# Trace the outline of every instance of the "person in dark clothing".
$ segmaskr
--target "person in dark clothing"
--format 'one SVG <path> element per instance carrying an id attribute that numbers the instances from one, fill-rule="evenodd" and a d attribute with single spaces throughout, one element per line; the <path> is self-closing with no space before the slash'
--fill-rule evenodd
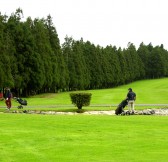
<path id="1" fill-rule="evenodd" d="M 11 106 L 12 106 L 11 101 L 12 96 L 11 92 L 9 88 L 5 88 L 5 95 L 4 93 L 5 101 L 6 105 L 8 110 L 10 110 Z"/>
<path id="2" fill-rule="evenodd" d="M 131 87 L 130 89 L 129 87 L 128 91 L 130 92 L 127 93 L 127 97 L 126 97 L 128 101 L 128 107 L 130 112 L 133 113 L 134 113 L 134 105 L 136 98 L 136 93 L 133 92 Z"/>

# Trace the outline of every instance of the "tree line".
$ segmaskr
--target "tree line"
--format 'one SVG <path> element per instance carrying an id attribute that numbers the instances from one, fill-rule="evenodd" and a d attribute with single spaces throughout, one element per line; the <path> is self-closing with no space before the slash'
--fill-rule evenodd
<path id="1" fill-rule="evenodd" d="M 52 21 L 52 17 L 49 15 L 45 18 L 36 18 L 33 20 L 30 16 L 24 21 L 22 20 L 23 14 L 22 10 L 20 8 L 9 16 L 0 14 L 0 88 L 7 87 L 11 87 L 14 92 L 18 95 L 27 96 L 38 93 L 53 92 L 64 91 L 79 90 L 94 89 L 109 88 L 129 83 L 137 80 L 159 78 L 168 76 L 168 51 L 164 48 L 163 44 L 154 47 L 150 42 L 147 46 L 142 42 L 137 50 L 133 43 L 128 43 L 128 47 L 123 49 L 122 48 L 110 45 L 103 47 L 94 44 L 89 41 L 83 41 L 83 39 L 75 40 L 71 37 L 66 36 L 63 44 L 61 46 L 56 29 Z"/>

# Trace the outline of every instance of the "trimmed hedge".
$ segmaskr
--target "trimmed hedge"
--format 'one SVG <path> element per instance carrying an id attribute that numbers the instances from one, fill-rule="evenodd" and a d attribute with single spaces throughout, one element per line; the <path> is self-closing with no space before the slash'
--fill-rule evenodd
<path id="1" fill-rule="evenodd" d="M 70 96 L 72 103 L 73 104 L 79 108 L 77 109 L 82 109 L 83 106 L 89 106 L 90 104 L 92 94 L 90 93 L 70 93 Z"/>

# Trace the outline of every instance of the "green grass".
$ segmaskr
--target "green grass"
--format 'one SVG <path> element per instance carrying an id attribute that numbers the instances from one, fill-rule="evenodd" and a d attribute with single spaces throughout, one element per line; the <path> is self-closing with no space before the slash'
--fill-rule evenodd
<path id="1" fill-rule="evenodd" d="M 144 103 L 152 104 L 156 103 L 157 104 L 167 104 L 168 102 L 168 78 L 164 78 L 162 79 L 144 80 L 135 82 L 125 85 L 114 88 L 97 90 L 94 90 L 84 91 L 92 93 L 91 105 L 92 104 L 117 104 L 121 102 L 121 100 L 125 99 L 128 92 L 128 88 L 131 87 L 133 88 L 137 95 L 137 98 L 136 103 L 141 104 L 146 104 Z M 48 94 L 36 96 L 33 98 L 28 99 L 30 104 L 33 105 L 40 104 L 55 104 L 66 105 L 71 104 L 70 98 L 68 94 L 72 92 L 62 92 L 64 93 L 51 94 L 51 96 L 48 95 Z"/>
<path id="2" fill-rule="evenodd" d="M 84 107 L 85 110 L 108 110 L 115 109 L 115 107 L 111 107 L 110 105 L 115 104 L 119 104 L 122 100 L 126 98 L 126 96 L 129 87 L 132 87 L 135 92 L 136 92 L 137 96 L 136 104 L 168 104 L 168 78 L 164 78 L 162 79 L 144 80 L 138 81 L 125 85 L 114 88 L 107 89 L 93 90 L 83 91 L 86 92 L 92 93 L 92 97 L 90 106 L 88 107 Z M 70 92 L 59 92 L 61 93 L 42 94 L 34 96 L 25 99 L 28 101 L 28 107 L 32 106 L 34 107 L 30 109 L 40 110 L 39 109 L 47 110 L 66 111 L 72 111 L 77 108 L 73 107 L 72 106 L 69 94 Z M 13 99 L 12 104 L 13 106 L 17 106 L 19 104 L 14 100 Z M 0 107 L 5 106 L 4 101 L 0 101 Z M 56 108 L 51 107 L 54 105 L 58 105 L 57 106 Z M 100 105 L 97 107 L 91 107 L 94 105 Z M 136 107 L 136 109 L 142 109 L 142 107 Z M 0 109 L 0 111 L 4 111 L 4 109 Z M 28 110 L 29 108 L 24 107 Z M 103 105 L 102 107 L 100 106 Z M 108 106 L 103 106 L 106 105 Z"/>
<path id="3" fill-rule="evenodd" d="M 22 114 L 2 113 L 5 109 L 1 107 L 0 118 L 0 161 L 5 162 L 75 162 L 127 162 L 167 162 L 168 156 L 168 141 L 167 137 L 168 131 L 168 123 L 167 116 L 119 116 L 97 115 L 85 115 L 81 114 L 73 115 L 50 115 L 28 114 Z M 126 96 L 128 87 L 131 87 L 136 91 L 137 97 L 136 103 L 150 103 L 154 104 L 163 103 L 168 103 L 168 78 L 160 79 L 139 81 L 126 85 L 110 89 L 95 90 L 87 91 L 92 93 L 92 97 L 91 104 L 118 104 Z M 74 107 L 69 107 L 70 103 L 69 92 L 62 92 L 64 93 L 48 94 L 43 94 L 27 98 L 29 106 L 33 106 L 36 108 L 29 108 L 32 109 L 42 110 L 73 111 L 77 109 Z M 88 107 L 84 110 L 110 110 L 112 107 Z M 48 105 L 60 105 L 60 107 L 54 108 L 49 108 Z M 0 107 L 5 106 L 4 101 L 0 102 Z M 19 104 L 13 100 L 12 104 L 15 106 Z M 62 109 L 61 105 L 68 105 Z M 17 108 L 11 108 L 14 110 Z M 24 109 L 29 109 L 25 107 Z"/>
<path id="4" fill-rule="evenodd" d="M 127 93 L 128 93 L 128 88 L 130 87 L 136 92 L 137 96 L 136 104 L 137 103 L 142 104 L 146 103 L 150 104 L 155 103 L 168 103 L 168 78 L 162 78 L 164 79 L 145 80 L 134 82 L 130 84 L 125 85 L 110 89 L 95 90 L 89 91 L 93 94 L 92 103 L 103 104 L 112 104 L 112 103 L 116 104 L 120 102 L 121 102 L 121 100 L 125 98 Z"/>
<path id="5" fill-rule="evenodd" d="M 167 162 L 168 156 L 167 152 L 168 150 L 168 140 L 167 136 L 168 132 L 168 123 L 167 116 L 109 116 L 103 115 L 95 116 L 78 114 L 73 116 L 61 115 L 38 115 L 16 114 L 0 114 L 0 140 L 1 138 L 0 147 L 0 161 L 5 162 L 29 162 L 27 161 L 36 162 L 95 162 L 93 161 L 102 162 L 126 162 L 124 161 L 133 162 Z"/>

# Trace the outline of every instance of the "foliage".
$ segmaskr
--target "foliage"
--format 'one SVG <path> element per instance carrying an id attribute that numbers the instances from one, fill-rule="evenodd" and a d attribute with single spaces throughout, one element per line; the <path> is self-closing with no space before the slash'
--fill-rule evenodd
<path id="1" fill-rule="evenodd" d="M 52 18 L 50 14 L 45 18 L 35 18 L 34 20 L 29 17 L 25 20 L 22 20 L 23 12 L 20 8 L 9 16 L 0 14 L 0 77 L 0 89 L 7 86 L 11 87 L 13 92 L 19 96 L 28 96 L 35 94 L 50 92 L 97 89 L 110 88 L 122 85 L 136 81 L 136 80 L 167 77 L 168 75 L 168 51 L 164 48 L 163 44 L 154 47 L 150 42 L 147 46 L 142 42 L 137 50 L 133 43 L 129 42 L 127 48 L 122 49 L 115 46 L 109 45 L 105 47 L 96 46 L 89 41 L 84 42 L 82 38 L 79 40 L 75 40 L 71 37 L 66 36 L 65 41 L 61 46 L 60 43 L 56 28 L 52 22 Z"/>
<path id="2" fill-rule="evenodd" d="M 77 109 L 82 109 L 83 106 L 89 106 L 90 105 L 91 95 L 93 94 L 89 93 L 70 93 L 70 97 L 73 104 L 79 108 Z"/>

